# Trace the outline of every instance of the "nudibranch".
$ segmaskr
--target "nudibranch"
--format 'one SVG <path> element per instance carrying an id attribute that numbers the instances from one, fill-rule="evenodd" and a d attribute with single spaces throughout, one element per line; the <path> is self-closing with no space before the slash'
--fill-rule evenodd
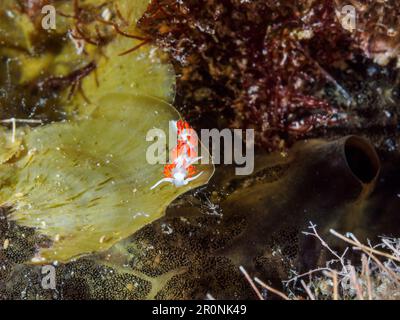
<path id="1" fill-rule="evenodd" d="M 172 149 L 170 157 L 171 163 L 164 166 L 164 178 L 157 182 L 151 189 L 152 190 L 159 186 L 162 182 L 168 182 L 173 184 L 177 187 L 181 187 L 187 185 L 192 181 L 195 180 L 201 176 L 203 172 L 197 174 L 197 169 L 193 164 L 200 160 L 202 158 L 197 156 L 197 144 L 198 140 L 195 131 L 190 126 L 188 122 L 181 120 L 176 121 L 178 122 L 174 122 L 174 129 L 176 130 L 177 138 L 177 145 Z"/>

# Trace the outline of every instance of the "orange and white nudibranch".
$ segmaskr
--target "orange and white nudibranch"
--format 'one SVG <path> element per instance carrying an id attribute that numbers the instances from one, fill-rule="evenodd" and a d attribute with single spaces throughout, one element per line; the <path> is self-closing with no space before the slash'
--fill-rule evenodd
<path id="1" fill-rule="evenodd" d="M 162 182 L 168 182 L 173 184 L 177 187 L 185 186 L 185 185 L 201 176 L 203 171 L 196 175 L 197 171 L 193 164 L 202 158 L 197 156 L 197 136 L 194 130 L 190 127 L 188 123 L 182 120 L 178 120 L 174 125 L 177 135 L 177 146 L 171 151 L 170 160 L 173 162 L 164 166 L 164 178 L 157 182 L 151 189 L 152 190 L 159 186 Z"/>

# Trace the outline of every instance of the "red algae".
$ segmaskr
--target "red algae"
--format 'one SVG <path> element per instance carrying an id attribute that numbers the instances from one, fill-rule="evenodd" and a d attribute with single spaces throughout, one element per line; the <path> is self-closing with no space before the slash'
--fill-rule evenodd
<path id="1" fill-rule="evenodd" d="M 374 54 L 365 50 L 365 41 L 381 45 L 372 34 L 371 25 L 363 32 L 351 32 L 344 28 L 339 15 L 341 6 L 339 2 L 322 0 L 271 1 L 261 0 L 252 1 L 224 0 L 192 1 L 154 0 L 139 24 L 142 29 L 170 54 L 178 74 L 177 95 L 176 104 L 186 116 L 196 122 L 199 127 L 210 126 L 238 128 L 255 128 L 257 144 L 269 150 L 283 149 L 305 136 L 312 136 L 317 129 L 333 127 L 349 120 L 347 110 L 352 101 L 351 95 L 335 78 L 332 71 L 345 69 L 348 62 L 359 56 L 374 58 Z M 377 17 L 380 13 L 373 12 L 372 4 L 368 3 L 360 12 L 360 26 L 371 15 Z M 326 87 L 332 87 L 341 98 L 341 103 L 332 102 L 326 94 Z M 388 40 L 382 45 L 389 45 Z"/>

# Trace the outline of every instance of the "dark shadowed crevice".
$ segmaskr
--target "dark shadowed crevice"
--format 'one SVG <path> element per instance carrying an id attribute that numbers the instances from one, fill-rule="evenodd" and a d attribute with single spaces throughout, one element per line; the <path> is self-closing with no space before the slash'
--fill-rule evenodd
<path id="1" fill-rule="evenodd" d="M 372 146 L 363 139 L 358 137 L 353 136 L 348 139 L 345 144 L 345 155 L 347 163 L 352 172 L 361 182 L 365 183 L 369 183 L 373 181 L 377 175 L 379 171 L 380 166 L 378 157 L 375 151 Z"/>

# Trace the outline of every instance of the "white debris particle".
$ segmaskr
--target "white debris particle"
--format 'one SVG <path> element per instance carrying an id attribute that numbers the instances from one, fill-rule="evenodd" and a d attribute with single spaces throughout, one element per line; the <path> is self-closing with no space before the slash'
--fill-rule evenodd
<path id="1" fill-rule="evenodd" d="M 7 250 L 8 246 L 9 248 L 9 243 L 10 243 L 9 239 L 5 239 L 4 243 L 3 244 L 3 249 L 6 250 Z"/>
<path id="2" fill-rule="evenodd" d="M 173 229 L 172 228 L 169 224 L 163 223 L 161 225 L 162 232 L 165 234 L 169 235 L 173 233 Z"/>
<path id="3" fill-rule="evenodd" d="M 101 14 L 102 18 L 106 21 L 109 21 L 111 17 L 111 10 L 110 12 L 109 8 L 107 8 L 103 10 Z"/>
<path id="4" fill-rule="evenodd" d="M 45 261 L 45 258 L 42 257 L 38 254 L 34 256 L 31 260 L 32 263 L 39 263 Z"/>
<path id="5" fill-rule="evenodd" d="M 133 214 L 133 219 L 135 219 L 139 217 L 146 217 L 146 218 L 150 217 L 149 214 L 141 212 L 136 213 L 134 216 Z"/>
<path id="6" fill-rule="evenodd" d="M 6 15 L 10 18 L 14 18 L 15 17 L 14 13 L 10 10 L 6 10 Z"/>

